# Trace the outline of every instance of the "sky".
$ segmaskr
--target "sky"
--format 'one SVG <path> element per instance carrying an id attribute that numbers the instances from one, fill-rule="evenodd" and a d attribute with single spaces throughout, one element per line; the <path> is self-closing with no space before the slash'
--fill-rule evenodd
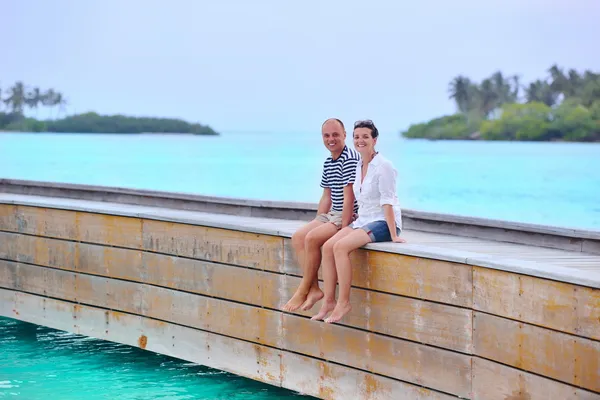
<path id="1" fill-rule="evenodd" d="M 600 36 L 600 0 L 429 0 L 409 1 L 387 0 L 353 1 L 215 0 L 0 0 L 0 37 L 4 38 L 0 55 L 0 86 L 4 89 L 21 79 L 26 85 L 59 90 L 68 100 L 66 114 L 94 111 L 104 114 L 119 113 L 140 116 L 176 117 L 209 125 L 218 131 L 292 133 L 318 133 L 324 118 L 339 117 L 349 126 L 357 119 L 372 118 L 383 132 L 399 133 L 410 125 L 456 111 L 448 95 L 448 83 L 460 73 L 478 81 L 499 70 L 509 75 L 519 74 L 524 82 L 545 77 L 552 63 L 568 68 L 600 70 L 600 58 L 597 41 Z"/>

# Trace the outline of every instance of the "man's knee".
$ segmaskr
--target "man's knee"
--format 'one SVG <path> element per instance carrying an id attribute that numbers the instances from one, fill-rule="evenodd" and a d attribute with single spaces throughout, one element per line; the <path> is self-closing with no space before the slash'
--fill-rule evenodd
<path id="1" fill-rule="evenodd" d="M 306 237 L 309 233 L 318 227 L 323 223 L 315 219 L 299 228 L 291 237 L 293 247 L 297 250 L 303 250 L 305 245 Z M 318 224 L 315 222 L 319 222 Z"/>
<path id="2" fill-rule="evenodd" d="M 305 244 L 304 242 L 305 247 L 309 247 L 314 246 L 317 242 L 318 236 L 312 231 L 310 232 L 308 232 L 305 237 Z"/>
<path id="3" fill-rule="evenodd" d="M 305 240 L 305 247 L 308 248 L 312 248 L 319 247 L 323 244 L 323 240 L 321 235 L 320 235 L 314 231 L 311 231 L 306 235 Z"/>
<path id="4" fill-rule="evenodd" d="M 291 242 L 292 240 L 292 245 L 296 250 L 300 250 L 304 248 L 305 239 L 306 237 L 306 232 L 302 229 L 297 231 L 292 235 Z"/>
<path id="5" fill-rule="evenodd" d="M 333 231 L 329 234 L 327 232 L 312 230 L 306 235 L 305 242 L 305 247 L 313 249 L 315 248 L 319 248 L 329 239 L 337 232 Z"/>

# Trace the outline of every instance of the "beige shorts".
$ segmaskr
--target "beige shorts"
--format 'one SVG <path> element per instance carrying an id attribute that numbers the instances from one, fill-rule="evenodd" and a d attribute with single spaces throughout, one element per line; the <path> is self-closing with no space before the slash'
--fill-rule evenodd
<path id="1" fill-rule="evenodd" d="M 325 214 L 319 214 L 316 218 L 317 221 L 320 221 L 326 223 L 332 223 L 339 229 L 341 228 L 342 220 L 342 212 L 340 211 L 331 211 Z"/>

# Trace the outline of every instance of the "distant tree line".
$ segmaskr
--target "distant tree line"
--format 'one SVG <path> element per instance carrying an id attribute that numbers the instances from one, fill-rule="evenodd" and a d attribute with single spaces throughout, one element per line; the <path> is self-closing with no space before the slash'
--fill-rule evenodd
<path id="1" fill-rule="evenodd" d="M 548 69 L 548 77 L 543 80 L 537 80 L 525 86 L 521 84 L 518 76 L 504 76 L 499 70 L 479 84 L 462 75 L 455 78 L 449 84 L 450 99 L 454 99 L 458 112 L 453 115 L 440 117 L 425 123 L 412 125 L 402 135 L 408 138 L 508 140 L 549 141 L 553 140 L 576 141 L 600 141 L 600 74 L 587 70 L 581 73 L 571 68 L 566 74 L 556 64 Z"/>
<path id="2" fill-rule="evenodd" d="M 64 107 L 66 104 L 66 100 L 61 93 L 51 89 L 44 91 L 37 87 L 26 89 L 25 85 L 21 82 L 17 82 L 6 91 L 3 91 L 0 86 L 0 104 L 4 104 L 6 109 L 6 113 L 22 115 L 25 107 L 36 109 L 41 105 L 48 107 Z M 2 96 L 6 92 L 6 97 Z"/>
<path id="3" fill-rule="evenodd" d="M 26 107 L 37 110 L 40 105 L 51 108 L 58 107 L 61 112 L 67 103 L 62 94 L 52 89 L 43 91 L 36 87 L 28 89 L 22 82 L 18 82 L 4 92 L 0 86 L 0 131 L 43 132 L 84 133 L 187 133 L 205 135 L 218 135 L 211 127 L 197 123 L 189 123 L 179 119 L 165 118 L 133 117 L 122 115 L 102 115 L 92 112 L 68 116 L 61 119 L 40 120 L 24 116 L 24 111 Z"/>

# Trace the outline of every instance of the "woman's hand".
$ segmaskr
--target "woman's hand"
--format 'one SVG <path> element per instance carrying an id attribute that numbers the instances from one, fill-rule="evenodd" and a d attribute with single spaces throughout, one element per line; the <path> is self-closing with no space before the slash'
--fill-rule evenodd
<path id="1" fill-rule="evenodd" d="M 392 241 L 396 243 L 405 243 L 406 241 L 406 240 L 398 236 L 397 236 L 393 238 L 392 237 Z"/>

